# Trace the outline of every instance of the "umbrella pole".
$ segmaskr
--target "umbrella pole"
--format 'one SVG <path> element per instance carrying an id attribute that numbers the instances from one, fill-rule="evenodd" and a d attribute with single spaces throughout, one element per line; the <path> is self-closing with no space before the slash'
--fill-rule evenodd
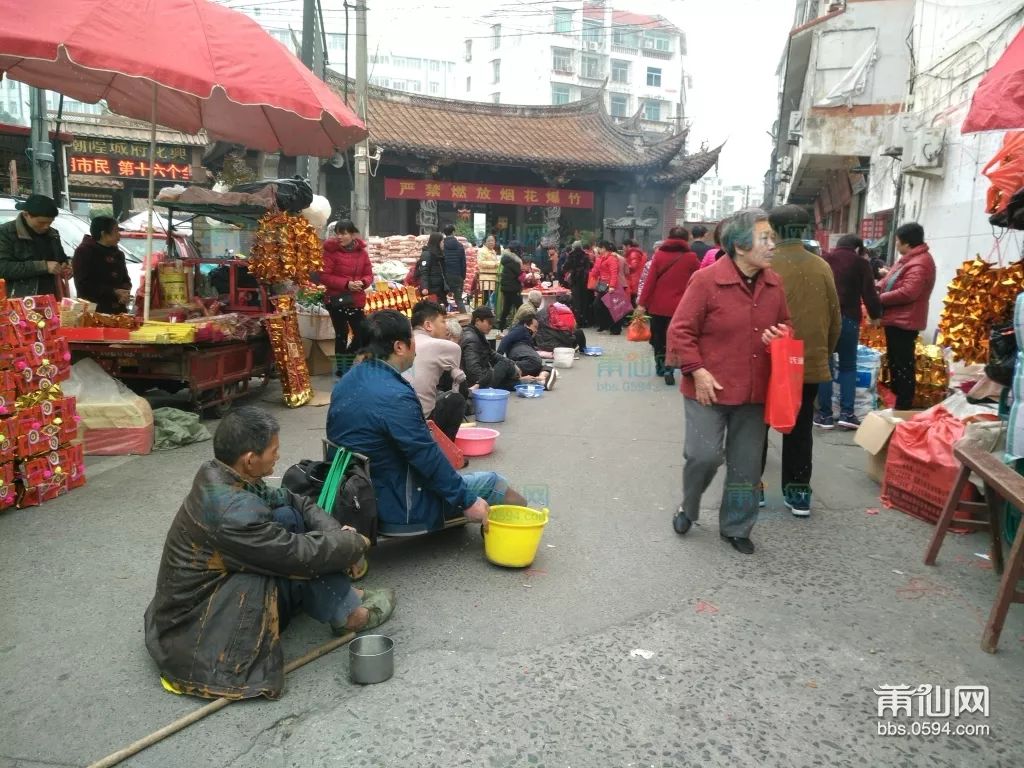
<path id="1" fill-rule="evenodd" d="M 148 323 L 151 307 L 151 299 L 153 286 L 152 273 L 153 223 L 154 212 L 153 207 L 155 192 L 155 175 L 154 165 L 156 157 L 156 128 L 158 95 L 157 84 L 153 83 L 151 128 L 149 156 L 148 203 L 148 222 L 144 266 L 145 284 L 143 321 Z"/>

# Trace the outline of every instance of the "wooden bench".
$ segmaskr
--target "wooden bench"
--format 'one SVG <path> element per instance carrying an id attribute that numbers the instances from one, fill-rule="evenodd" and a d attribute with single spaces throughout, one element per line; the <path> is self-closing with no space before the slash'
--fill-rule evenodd
<path id="1" fill-rule="evenodd" d="M 995 653 L 1010 603 L 1024 603 L 1024 593 L 1017 588 L 1024 564 L 1024 524 L 1019 526 L 1006 563 L 1003 556 L 1001 521 L 1003 504 L 1007 502 L 1018 509 L 1024 509 L 1024 478 L 975 442 L 961 439 L 954 447 L 954 457 L 962 464 L 940 517 L 924 559 L 925 565 L 935 565 L 937 555 L 957 511 L 967 511 L 988 519 L 961 520 L 956 518 L 955 525 L 975 530 L 988 530 L 991 535 L 991 554 L 994 571 L 1001 576 L 997 594 L 984 630 L 981 646 L 986 652 Z M 960 500 L 972 473 L 983 483 L 985 502 L 965 502 Z"/>

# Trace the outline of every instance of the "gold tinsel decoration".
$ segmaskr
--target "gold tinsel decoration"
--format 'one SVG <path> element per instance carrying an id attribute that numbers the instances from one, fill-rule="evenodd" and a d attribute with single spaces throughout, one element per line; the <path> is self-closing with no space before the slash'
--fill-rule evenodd
<path id="1" fill-rule="evenodd" d="M 290 279 L 302 284 L 308 283 L 310 273 L 322 270 L 323 266 L 322 243 L 312 225 L 301 215 L 282 212 L 265 214 L 262 218 L 249 255 L 249 272 L 267 284 Z"/>
<path id="2" fill-rule="evenodd" d="M 964 262 L 948 285 L 943 312 L 938 325 L 939 334 L 938 343 L 951 349 L 955 359 L 966 364 L 988 363 L 990 330 L 994 323 L 1001 320 L 1018 295 L 1024 290 L 1024 266 L 1019 262 L 1003 268 L 984 261 L 980 257 Z"/>
<path id="3" fill-rule="evenodd" d="M 298 326 L 293 297 L 285 295 L 276 298 L 277 314 L 267 316 L 263 319 L 270 341 L 280 379 L 285 404 L 289 407 L 300 407 L 312 399 L 313 391 Z"/>
<path id="4" fill-rule="evenodd" d="M 950 378 L 948 366 L 943 354 L 943 349 L 937 345 L 924 345 L 918 337 L 915 346 L 915 395 L 912 409 L 925 409 L 944 401 L 948 395 Z M 879 380 L 891 390 L 891 378 L 886 355 L 882 353 Z"/>

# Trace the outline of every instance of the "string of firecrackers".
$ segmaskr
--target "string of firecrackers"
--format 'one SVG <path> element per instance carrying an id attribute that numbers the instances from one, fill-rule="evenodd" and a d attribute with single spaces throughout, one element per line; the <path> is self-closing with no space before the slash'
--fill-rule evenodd
<path id="1" fill-rule="evenodd" d="M 948 285 L 943 312 L 938 325 L 939 334 L 938 343 L 951 349 L 955 359 L 966 364 L 987 363 L 989 356 L 989 338 L 992 325 L 1000 320 L 1024 288 L 1024 266 L 1019 262 L 1001 268 L 978 257 L 972 260 L 964 262 Z"/>
<path id="2" fill-rule="evenodd" d="M 313 397 L 312 386 L 299 331 L 293 296 L 283 295 L 275 298 L 278 312 L 263 319 L 269 338 L 276 366 L 279 372 L 282 388 L 284 402 L 286 406 L 296 408 L 308 403 Z"/>
<path id="3" fill-rule="evenodd" d="M 310 273 L 322 271 L 323 265 L 322 243 L 313 226 L 301 215 L 280 212 L 266 214 L 261 218 L 248 259 L 250 273 L 262 281 L 269 283 L 292 280 L 304 285 L 308 282 Z"/>

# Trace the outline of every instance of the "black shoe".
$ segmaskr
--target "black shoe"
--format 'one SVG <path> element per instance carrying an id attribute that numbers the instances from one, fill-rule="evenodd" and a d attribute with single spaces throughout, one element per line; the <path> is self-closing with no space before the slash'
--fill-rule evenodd
<path id="1" fill-rule="evenodd" d="M 674 516 L 672 522 L 673 528 L 677 534 L 684 535 L 689 531 L 692 526 L 692 522 L 685 515 L 680 508 Z"/>
<path id="2" fill-rule="evenodd" d="M 743 554 L 753 554 L 755 550 L 753 542 L 748 538 L 727 536 L 723 534 L 720 536 L 725 540 L 729 542 L 734 549 Z"/>
<path id="3" fill-rule="evenodd" d="M 661 377 L 665 374 L 665 370 L 659 365 L 656 365 L 656 376 Z"/>
<path id="4" fill-rule="evenodd" d="M 675 385 L 674 371 L 672 369 L 668 369 L 663 372 L 665 384 L 671 386 Z"/>

